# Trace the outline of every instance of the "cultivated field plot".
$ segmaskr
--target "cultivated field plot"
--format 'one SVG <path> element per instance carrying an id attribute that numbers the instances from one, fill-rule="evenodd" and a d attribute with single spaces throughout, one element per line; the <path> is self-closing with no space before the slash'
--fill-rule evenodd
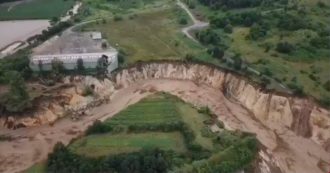
<path id="1" fill-rule="evenodd" d="M 129 107 L 112 118 L 105 122 L 111 125 L 129 125 L 133 124 L 136 125 L 141 124 L 139 125 L 157 124 L 164 123 L 169 123 L 180 120 L 180 116 L 178 116 L 179 113 L 176 106 L 174 98 L 166 98 L 166 96 L 160 95 L 155 95 L 145 99 Z"/>
<path id="2" fill-rule="evenodd" d="M 134 15 L 130 17 L 123 17 L 123 19 L 119 21 L 109 21 L 106 23 L 94 23 L 82 29 L 88 31 L 93 31 L 97 30 L 103 33 L 111 44 L 116 46 L 127 54 L 126 63 L 133 63 L 139 60 L 171 59 L 181 59 L 187 54 L 195 54 L 203 52 L 203 48 L 195 45 L 192 41 L 184 37 L 181 31 L 182 25 L 178 24 L 177 16 L 173 7 L 169 9 L 162 9 L 157 11 Z"/>
<path id="3" fill-rule="evenodd" d="M 62 15 L 66 14 L 67 11 L 74 5 L 75 1 L 73 0 L 22 0 L 24 1 L 15 2 L 0 4 L 0 20 L 12 20 L 33 19 L 50 19 L 54 17 L 59 17 Z"/>
<path id="4" fill-rule="evenodd" d="M 165 150 L 173 150 L 181 153 L 186 150 L 182 136 L 179 132 L 164 133 L 160 132 L 148 132 L 146 133 L 137 133 L 123 134 L 119 134 L 111 135 L 113 134 L 95 135 L 91 135 L 84 138 L 73 143 L 70 147 L 73 151 L 79 154 L 94 157 L 108 155 L 112 155 L 116 154 L 133 152 L 138 151 L 144 148 L 159 148 Z"/>
<path id="5" fill-rule="evenodd" d="M 201 129 L 206 126 L 202 121 L 209 119 L 209 116 L 204 114 L 199 113 L 196 109 L 173 96 L 165 94 L 156 94 L 148 97 L 122 111 L 104 123 L 114 128 L 119 127 L 124 129 L 123 132 L 113 134 L 110 132 L 106 134 L 89 135 L 74 142 L 70 147 L 76 153 L 94 157 L 106 155 L 110 155 L 138 151 L 145 147 L 150 148 L 157 147 L 166 150 L 173 150 L 182 153 L 186 151 L 186 149 L 182 134 L 178 131 L 172 132 L 164 132 L 144 131 L 137 133 L 125 132 L 130 125 L 147 127 L 162 124 L 172 124 L 182 121 L 187 124 L 196 136 L 195 142 L 199 144 L 204 148 L 211 150 L 213 150 L 212 139 L 201 136 Z"/>

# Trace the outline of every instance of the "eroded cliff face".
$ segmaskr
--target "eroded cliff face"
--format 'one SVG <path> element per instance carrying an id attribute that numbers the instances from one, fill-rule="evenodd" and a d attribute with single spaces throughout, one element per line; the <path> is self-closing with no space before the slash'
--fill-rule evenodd
<path id="1" fill-rule="evenodd" d="M 35 106 L 34 110 L 28 111 L 23 113 L 19 115 L 11 115 L 0 118 L 0 127 L 5 127 L 10 129 L 14 129 L 22 127 L 29 127 L 38 126 L 44 124 L 53 124 L 56 120 L 69 114 L 72 116 L 73 114 L 86 113 L 90 107 L 94 107 L 99 105 L 107 100 L 114 90 L 113 84 L 110 80 L 106 79 L 101 81 L 93 77 L 88 76 L 84 77 L 78 76 L 74 78 L 67 77 L 63 79 L 63 83 L 58 86 L 53 87 L 44 93 L 38 98 L 35 101 Z M 85 87 L 94 87 L 94 96 L 84 97 L 82 93 Z"/>
<path id="2" fill-rule="evenodd" d="M 220 93 L 222 91 L 227 98 L 236 100 L 252 113 L 259 121 L 267 127 L 275 131 L 280 131 L 284 129 L 290 129 L 296 134 L 303 137 L 310 138 L 328 150 L 330 147 L 330 118 L 329 111 L 316 105 L 314 102 L 306 98 L 300 98 L 292 96 L 282 96 L 271 92 L 267 92 L 245 79 L 237 75 L 214 68 L 210 66 L 197 64 L 166 62 L 160 63 L 142 63 L 120 71 L 112 76 L 117 86 L 126 87 L 137 81 L 145 79 L 167 79 L 188 80 L 193 81 L 198 84 L 204 84 L 219 89 Z"/>

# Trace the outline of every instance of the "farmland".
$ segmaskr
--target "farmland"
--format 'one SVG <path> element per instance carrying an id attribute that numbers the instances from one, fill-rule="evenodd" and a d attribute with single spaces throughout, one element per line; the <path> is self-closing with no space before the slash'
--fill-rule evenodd
<path id="1" fill-rule="evenodd" d="M 177 152 L 183 153 L 186 150 L 181 134 L 177 132 L 166 133 L 158 132 L 150 132 L 146 133 L 117 134 L 113 135 L 111 134 L 91 135 L 86 137 L 73 143 L 70 147 L 73 152 L 83 155 L 91 157 L 95 157 L 109 155 L 113 155 L 117 154 L 134 152 L 139 151 L 144 148 L 159 148 L 165 150 L 174 150 Z"/>
<path id="2" fill-rule="evenodd" d="M 75 1 L 73 0 L 30 0 L 32 1 L 25 0 L 27 1 L 13 2 L 2 4 L 0 4 L 0 20 L 14 20 L 35 19 L 53 19 L 51 18 L 56 17 L 58 18 L 63 15 L 74 5 Z"/>
<path id="3" fill-rule="evenodd" d="M 105 121 L 105 125 L 113 127 L 113 131 L 121 131 L 117 134 L 91 135 L 76 141 L 70 146 L 72 150 L 78 153 L 85 154 L 91 153 L 94 156 L 124 153 L 135 151 L 137 151 L 145 147 L 149 148 L 156 147 L 167 150 L 172 149 L 178 152 L 182 152 L 186 151 L 181 134 L 175 131 L 166 133 L 162 132 L 144 132 L 144 130 L 140 133 L 125 133 L 125 131 L 129 131 L 130 127 L 146 128 L 152 131 L 159 126 L 174 124 L 178 124 L 181 120 L 185 123 L 192 129 L 196 136 L 195 142 L 208 149 L 212 149 L 212 141 L 209 139 L 201 136 L 200 131 L 206 125 L 202 122 L 210 118 L 208 115 L 198 113 L 197 110 L 173 96 L 165 94 L 157 94 L 148 97 L 120 112 L 114 117 Z"/>

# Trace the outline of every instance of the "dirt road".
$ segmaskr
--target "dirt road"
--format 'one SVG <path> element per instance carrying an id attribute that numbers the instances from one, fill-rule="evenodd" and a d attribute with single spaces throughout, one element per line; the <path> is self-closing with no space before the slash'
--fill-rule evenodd
<path id="1" fill-rule="evenodd" d="M 209 23 L 201 21 L 195 18 L 195 17 L 190 11 L 186 5 L 179 0 L 177 2 L 177 3 L 182 9 L 186 11 L 186 12 L 189 16 L 193 22 L 193 25 L 192 25 L 184 28 L 183 27 L 181 31 L 189 38 L 195 41 L 195 42 L 199 42 L 190 34 L 190 31 L 195 30 L 197 30 L 205 28 L 209 26 Z"/>
<path id="2" fill-rule="evenodd" d="M 268 150 L 273 152 L 273 156 L 276 157 L 280 165 L 284 165 L 282 169 L 288 169 L 287 166 L 294 171 L 290 172 L 311 173 L 321 173 L 320 169 L 316 166 L 320 159 L 326 160 L 330 160 L 330 156 L 318 145 L 306 138 L 298 137 L 288 130 L 284 130 L 276 133 L 270 130 L 254 119 L 248 111 L 238 104 L 225 98 L 219 90 L 203 85 L 197 85 L 191 81 L 156 79 L 151 80 L 145 80 L 137 82 L 126 88 L 119 89 L 111 96 L 111 102 L 91 110 L 90 114 L 77 121 L 73 121 L 68 118 L 60 120 L 52 126 L 47 125 L 34 128 L 27 128 L 15 130 L 0 130 L 0 135 L 10 136 L 13 140 L 0 142 L 0 172 L 9 173 L 18 172 L 26 169 L 34 164 L 47 158 L 47 154 L 52 151 L 53 146 L 58 142 L 67 144 L 73 139 L 82 135 L 84 130 L 93 122 L 98 119 L 103 121 L 111 117 L 128 106 L 137 102 L 144 97 L 156 91 L 165 91 L 170 93 L 176 95 L 186 101 L 199 106 L 207 105 L 225 124 L 226 128 L 231 129 L 239 129 L 256 133 L 257 137 Z"/>

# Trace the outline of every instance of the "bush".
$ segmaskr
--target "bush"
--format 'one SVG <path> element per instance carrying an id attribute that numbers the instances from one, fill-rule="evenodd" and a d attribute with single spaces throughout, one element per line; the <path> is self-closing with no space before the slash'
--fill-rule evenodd
<path id="1" fill-rule="evenodd" d="M 221 120 L 217 119 L 216 124 L 219 128 L 223 129 L 225 127 L 224 124 Z"/>
<path id="2" fill-rule="evenodd" d="M 101 122 L 102 121 L 97 120 L 87 129 L 86 134 L 87 135 L 94 134 L 98 134 L 107 133 L 111 131 L 112 131 L 112 127 Z"/>
<path id="3" fill-rule="evenodd" d="M 114 17 L 114 21 L 119 21 L 123 20 L 123 17 L 118 15 L 117 15 L 115 16 Z"/>
<path id="4" fill-rule="evenodd" d="M 219 59 L 222 59 L 224 55 L 224 51 L 218 47 L 212 47 L 214 48 L 208 49 L 208 53 L 212 55 L 212 57 Z"/>
<path id="5" fill-rule="evenodd" d="M 306 95 L 304 94 L 304 90 L 303 86 L 299 85 L 300 84 L 292 83 L 292 82 L 287 85 L 290 89 L 292 89 L 294 94 L 300 96 Z"/>
<path id="6" fill-rule="evenodd" d="M 211 113 L 211 109 L 210 111 L 209 107 L 205 106 L 203 107 L 202 107 L 198 109 L 198 113 L 202 113 L 208 115 L 212 114 Z"/>
<path id="7" fill-rule="evenodd" d="M 85 86 L 84 90 L 83 88 L 82 96 L 86 97 L 87 96 L 93 96 L 94 95 L 94 91 L 92 87 L 88 86 Z"/>
<path id="8" fill-rule="evenodd" d="M 294 50 L 294 46 L 291 44 L 287 42 L 280 42 L 279 44 L 278 42 L 276 49 L 278 52 L 287 54 L 292 52 Z"/>
<path id="9" fill-rule="evenodd" d="M 330 80 L 329 80 L 323 84 L 323 88 L 328 91 L 330 91 Z"/>
<path id="10" fill-rule="evenodd" d="M 224 32 L 228 33 L 232 33 L 233 32 L 233 28 L 231 24 L 227 24 L 224 28 Z"/>
<path id="11" fill-rule="evenodd" d="M 184 25 L 188 24 L 188 22 L 187 18 L 183 17 L 182 16 L 179 20 L 179 24 Z"/>

